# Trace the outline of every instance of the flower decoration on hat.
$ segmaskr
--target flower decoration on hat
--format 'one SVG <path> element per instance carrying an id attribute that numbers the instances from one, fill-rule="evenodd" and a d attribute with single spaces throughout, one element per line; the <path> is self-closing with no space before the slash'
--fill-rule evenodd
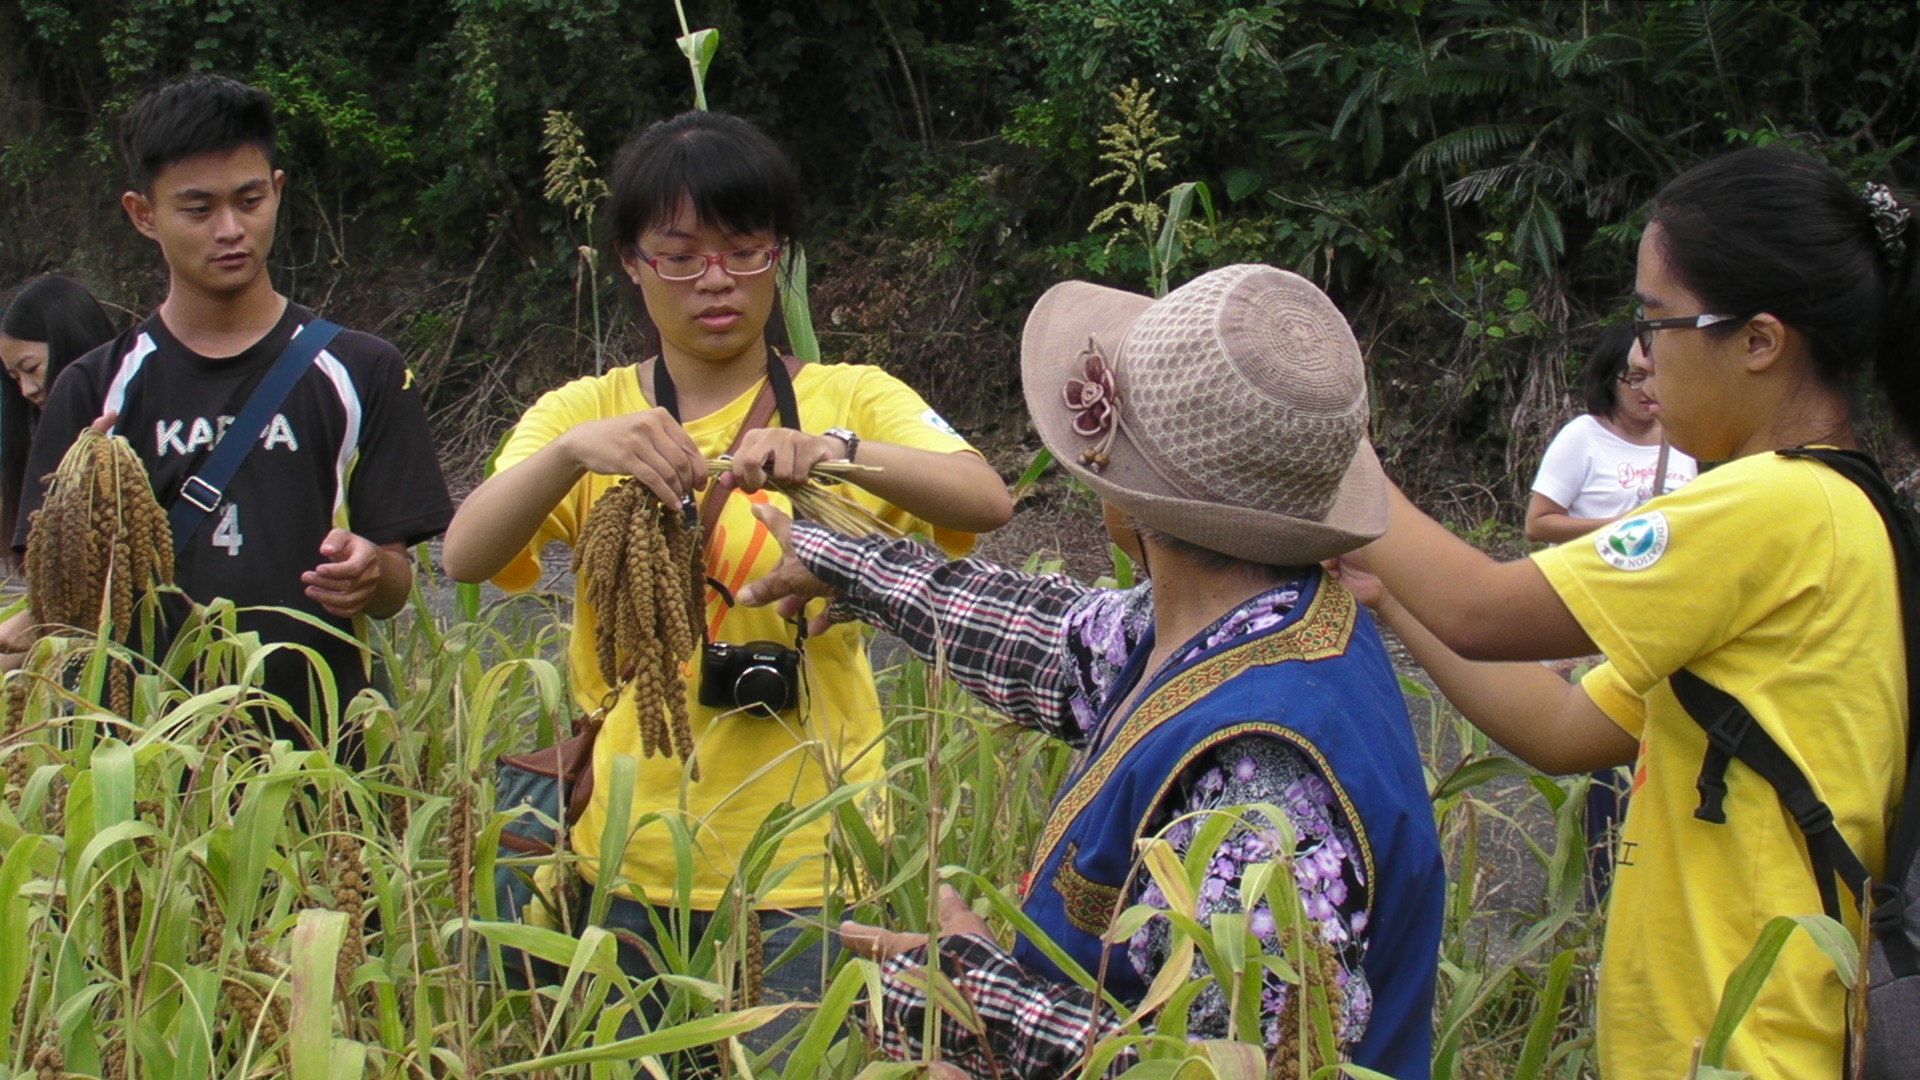
<path id="1" fill-rule="evenodd" d="M 1076 434 L 1093 441 L 1093 445 L 1082 452 L 1081 462 L 1097 472 L 1109 462 L 1108 452 L 1118 425 L 1117 408 L 1118 401 L 1113 371 L 1090 335 L 1087 347 L 1079 356 L 1083 378 L 1069 380 L 1063 389 L 1064 402 L 1073 416 L 1072 429 Z"/>

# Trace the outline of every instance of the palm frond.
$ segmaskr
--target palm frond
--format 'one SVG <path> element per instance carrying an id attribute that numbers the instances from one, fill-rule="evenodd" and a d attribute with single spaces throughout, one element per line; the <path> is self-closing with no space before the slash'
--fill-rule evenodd
<path id="1" fill-rule="evenodd" d="M 1392 98 L 1396 100 L 1416 100 L 1422 97 L 1465 99 L 1501 97 L 1512 93 L 1527 84 L 1526 73 L 1509 60 L 1482 53 L 1472 56 L 1440 56 L 1419 67 L 1407 67 L 1396 74 L 1391 85 Z"/>
<path id="2" fill-rule="evenodd" d="M 1447 185 L 1443 190 L 1443 196 L 1449 204 L 1457 206 L 1481 201 L 1492 193 L 1512 187 L 1514 179 L 1527 165 L 1523 162 L 1512 162 L 1475 171 Z"/>
<path id="3" fill-rule="evenodd" d="M 1406 169 L 1408 174 L 1445 171 L 1470 166 L 1505 148 L 1527 141 L 1537 130 L 1536 125 L 1516 123 L 1489 123 L 1460 128 L 1436 137 L 1413 154 Z"/>

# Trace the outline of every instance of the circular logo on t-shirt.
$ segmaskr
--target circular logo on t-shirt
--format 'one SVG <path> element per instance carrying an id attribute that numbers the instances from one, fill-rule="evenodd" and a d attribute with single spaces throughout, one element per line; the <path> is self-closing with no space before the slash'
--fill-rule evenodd
<path id="1" fill-rule="evenodd" d="M 933 408 L 928 408 L 923 413 L 921 419 L 927 425 L 948 435 L 958 436 L 958 432 L 938 413 Z"/>
<path id="2" fill-rule="evenodd" d="M 1645 569 L 1659 560 L 1667 548 L 1669 537 L 1669 525 L 1662 511 L 1649 511 L 1617 522 L 1596 536 L 1594 543 L 1597 552 L 1603 561 L 1618 569 L 1632 571 Z"/>

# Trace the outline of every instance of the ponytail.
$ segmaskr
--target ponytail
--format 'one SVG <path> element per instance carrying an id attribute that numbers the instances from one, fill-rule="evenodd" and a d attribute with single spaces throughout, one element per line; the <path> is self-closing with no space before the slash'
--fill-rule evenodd
<path id="1" fill-rule="evenodd" d="M 1886 397 L 1897 422 L 1910 440 L 1920 441 L 1920 273 L 1915 270 L 1920 261 L 1920 222 L 1916 222 L 1911 200 L 1903 200 L 1882 184 L 1867 184 L 1862 193 L 1875 227 L 1885 283 L 1885 303 L 1874 367 L 1875 378 Z"/>

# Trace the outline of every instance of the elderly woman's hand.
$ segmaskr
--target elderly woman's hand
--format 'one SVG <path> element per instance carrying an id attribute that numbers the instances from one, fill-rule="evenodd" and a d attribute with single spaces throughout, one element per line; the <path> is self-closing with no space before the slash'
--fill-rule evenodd
<path id="1" fill-rule="evenodd" d="M 844 947 L 857 954 L 878 961 L 884 961 L 899 954 L 925 945 L 929 937 L 923 933 L 894 931 L 849 920 L 841 923 L 840 936 Z M 943 937 L 974 934 L 991 938 L 991 931 L 984 919 L 974 913 L 963 898 L 951 886 L 942 884 L 939 896 L 939 922 Z"/>
<path id="2" fill-rule="evenodd" d="M 757 607 L 776 602 L 776 612 L 784 618 L 797 618 L 809 600 L 820 598 L 832 599 L 838 594 L 808 570 L 792 552 L 791 537 L 792 519 L 769 503 L 756 503 L 751 510 L 780 544 L 783 556 L 773 569 L 740 589 L 735 601 L 742 606 Z M 831 625 L 830 617 L 823 611 L 809 618 L 808 632 L 812 634 L 824 633 Z"/>

